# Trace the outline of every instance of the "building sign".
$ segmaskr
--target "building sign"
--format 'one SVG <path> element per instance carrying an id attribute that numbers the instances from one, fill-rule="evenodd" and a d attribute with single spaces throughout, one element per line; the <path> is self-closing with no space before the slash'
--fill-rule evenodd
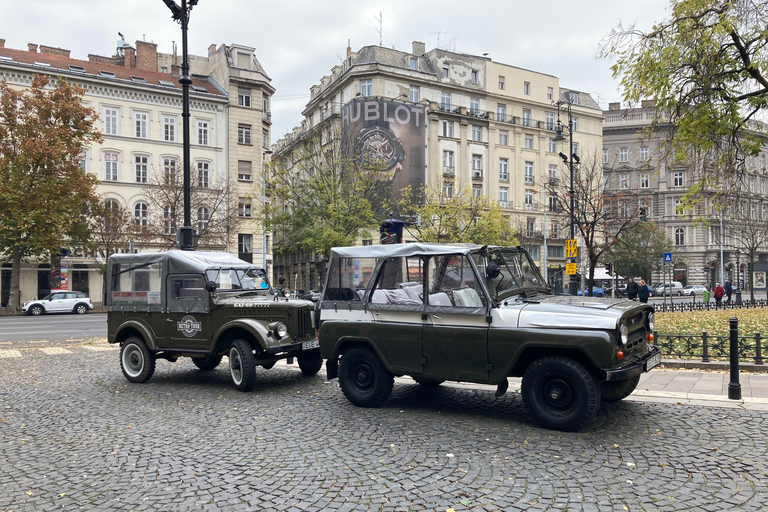
<path id="1" fill-rule="evenodd" d="M 426 115 L 424 106 L 379 98 L 357 97 L 342 107 L 341 119 L 342 142 L 345 153 L 360 162 L 378 169 L 387 180 L 392 183 L 394 190 L 401 190 L 410 185 L 414 190 L 424 185 L 425 178 Z"/>

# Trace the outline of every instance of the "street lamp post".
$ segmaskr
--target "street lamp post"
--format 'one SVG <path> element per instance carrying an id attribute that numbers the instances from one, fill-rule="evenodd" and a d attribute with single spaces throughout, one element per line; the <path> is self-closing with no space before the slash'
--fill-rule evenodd
<path id="1" fill-rule="evenodd" d="M 266 273 L 267 271 L 267 256 L 268 248 L 266 228 L 267 218 L 267 206 L 266 191 L 267 185 L 266 172 L 266 164 L 264 161 L 265 155 L 270 155 L 274 152 L 271 150 L 267 150 L 263 152 L 262 163 L 262 207 L 264 212 L 262 222 L 262 240 L 263 262 L 263 267 Z"/>
<path id="2" fill-rule="evenodd" d="M 569 167 L 570 177 L 570 187 L 569 191 L 570 197 L 570 240 L 575 239 L 575 204 L 574 181 L 574 162 L 578 162 L 578 157 L 573 152 L 573 128 L 572 105 L 571 101 L 559 100 L 554 103 L 558 110 L 558 117 L 555 129 L 556 134 L 554 140 L 559 142 L 564 140 L 560 118 L 560 112 L 561 108 L 565 108 L 568 116 L 569 144 L 568 156 L 562 153 L 558 154 Z M 569 282 L 569 295 L 576 295 L 579 283 L 575 274 L 571 274 Z"/>
<path id="3" fill-rule="evenodd" d="M 189 87 L 192 81 L 189 75 L 189 66 L 187 38 L 189 15 L 192 8 L 197 4 L 199 0 L 181 0 L 181 6 L 173 0 L 162 0 L 171 11 L 173 20 L 180 22 L 182 31 L 182 58 L 181 75 L 178 82 L 182 85 L 182 100 L 183 104 L 182 117 L 183 143 L 183 187 L 184 225 L 178 229 L 177 242 L 181 250 L 195 250 L 195 232 L 191 224 L 191 211 L 190 166 Z"/>

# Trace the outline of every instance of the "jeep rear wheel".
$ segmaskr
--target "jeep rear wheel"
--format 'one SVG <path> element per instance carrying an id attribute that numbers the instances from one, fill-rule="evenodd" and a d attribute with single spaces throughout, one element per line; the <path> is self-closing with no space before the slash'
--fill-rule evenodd
<path id="1" fill-rule="evenodd" d="M 342 355 L 339 367 L 339 380 L 341 389 L 349 401 L 358 406 L 365 407 L 377 407 L 387 399 L 391 393 L 394 383 L 394 376 L 385 367 L 376 355 L 368 349 L 355 348 L 346 352 Z"/>
<path id="2" fill-rule="evenodd" d="M 150 353 L 144 341 L 140 338 L 136 336 L 130 336 L 121 345 L 121 356 L 120 354 L 121 367 L 124 375 L 130 382 L 139 383 L 143 383 L 149 380 L 154 373 L 156 361 L 154 354 Z"/>
<path id="3" fill-rule="evenodd" d="M 306 376 L 313 376 L 317 374 L 322 367 L 322 356 L 319 348 L 301 352 L 297 357 L 298 365 L 302 372 Z"/>
<path id="4" fill-rule="evenodd" d="M 525 404 L 538 423 L 545 428 L 564 431 L 575 431 L 581 429 L 595 416 L 600 404 L 600 388 L 592 375 L 586 368 L 576 361 L 567 357 L 551 356 L 541 358 L 532 362 L 523 375 L 521 392 Z"/>
<path id="5" fill-rule="evenodd" d="M 237 339 L 232 342 L 228 355 L 230 372 L 232 380 L 238 390 L 246 392 L 253 390 L 256 378 L 255 373 L 255 361 L 253 351 L 250 345 L 245 341 L 241 339 Z"/>
<path id="6" fill-rule="evenodd" d="M 636 376 L 626 380 L 616 381 L 606 381 L 600 383 L 601 397 L 602 402 L 617 402 L 629 396 L 636 388 L 640 379 L 640 375 Z"/>
<path id="7" fill-rule="evenodd" d="M 213 356 L 206 358 L 193 358 L 192 360 L 195 365 L 202 371 L 209 371 L 214 369 L 219 366 L 222 360 L 222 356 Z"/>

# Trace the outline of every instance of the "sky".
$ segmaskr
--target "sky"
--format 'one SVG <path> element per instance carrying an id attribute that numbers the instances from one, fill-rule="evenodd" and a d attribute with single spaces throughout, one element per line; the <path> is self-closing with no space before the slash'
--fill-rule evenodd
<path id="1" fill-rule="evenodd" d="M 590 93 L 602 108 L 622 99 L 619 84 L 610 74 L 611 61 L 596 58 L 599 42 L 620 23 L 646 30 L 669 16 L 669 0 L 626 1 L 622 0 L 464 0 L 393 0 L 377 2 L 356 0 L 289 0 L 265 2 L 250 0 L 200 0 L 191 12 L 188 36 L 189 54 L 207 55 L 208 46 L 236 43 L 256 48 L 256 55 L 276 89 L 272 105 L 272 137 L 275 141 L 302 121 L 301 112 L 309 99 L 309 89 L 345 57 L 348 40 L 353 50 L 381 43 L 387 47 L 410 52 L 412 40 L 424 41 L 427 51 L 437 47 L 474 55 L 487 54 L 494 61 L 557 76 L 562 87 Z M 181 29 L 162 0 L 37 0 L 29 3 L 18 0 L 0 0 L 0 35 L 8 48 L 26 49 L 28 42 L 69 49 L 73 58 L 87 60 L 88 54 L 113 55 L 121 31 L 129 44 L 142 40 L 156 43 L 159 53 L 171 53 L 174 40 L 181 54 Z"/>

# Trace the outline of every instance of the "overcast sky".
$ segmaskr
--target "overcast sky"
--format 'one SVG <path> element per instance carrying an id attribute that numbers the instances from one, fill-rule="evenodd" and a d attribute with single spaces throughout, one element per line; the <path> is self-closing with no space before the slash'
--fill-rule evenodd
<path id="1" fill-rule="evenodd" d="M 265 2 L 249 0 L 200 0 L 191 13 L 189 32 L 189 54 L 206 55 L 209 44 L 237 43 L 256 48 L 256 54 L 275 87 L 272 140 L 276 140 L 301 121 L 301 111 L 309 98 L 309 88 L 344 57 L 348 39 L 353 50 L 380 42 L 380 35 L 384 45 L 408 52 L 414 39 L 425 43 L 428 51 L 438 46 L 473 55 L 486 54 L 495 61 L 557 76 L 562 86 L 590 93 L 602 107 L 621 98 L 618 82 L 611 78 L 609 61 L 595 59 L 599 41 L 620 22 L 646 30 L 668 16 L 669 0 L 626 1 L 622 0 L 461 0 L 391 0 L 378 2 L 343 0 L 289 0 Z M 25 49 L 28 42 L 69 49 L 73 58 L 87 60 L 88 53 L 113 56 L 120 31 L 130 44 L 140 39 L 157 43 L 159 52 L 171 54 L 173 41 L 177 42 L 181 54 L 181 31 L 162 0 L 37 0 L 31 2 L 0 0 L 0 34 L 8 48 Z"/>

